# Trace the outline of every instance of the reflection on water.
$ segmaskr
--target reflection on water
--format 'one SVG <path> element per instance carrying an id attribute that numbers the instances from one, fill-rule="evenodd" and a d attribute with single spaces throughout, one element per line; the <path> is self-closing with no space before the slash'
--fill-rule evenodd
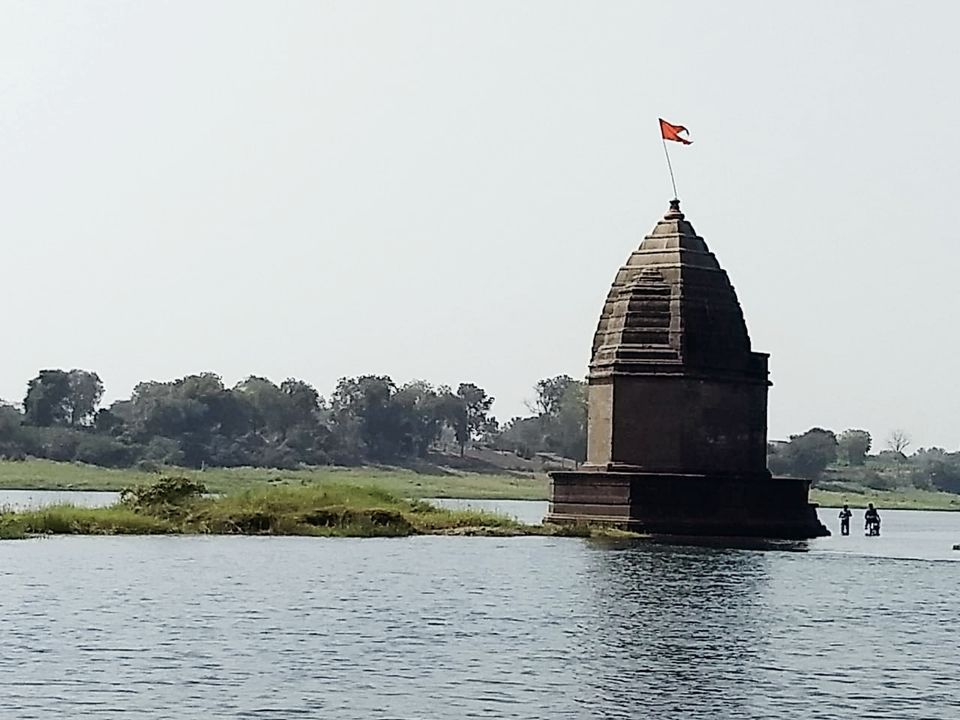
<path id="1" fill-rule="evenodd" d="M 657 697 L 654 716 L 703 718 L 811 716 L 837 718 L 855 715 L 878 718 L 947 717 L 960 712 L 960 700 L 952 695 L 953 680 L 960 665 L 941 650 L 959 640 L 956 623 L 951 622 L 951 587 L 959 579 L 955 564 L 807 554 L 660 547 L 661 555 L 647 547 L 599 556 L 604 615 L 616 633 L 629 626 L 628 640 L 638 661 L 647 653 L 656 671 L 623 678 L 609 674 L 606 690 L 647 707 Z M 611 667 L 610 658 L 602 658 L 599 667 Z"/>
<path id="2" fill-rule="evenodd" d="M 741 717 L 753 691 L 742 679 L 743 667 L 759 664 L 762 652 L 756 639 L 762 635 L 763 614 L 756 611 L 767 579 L 767 557 L 762 554 L 701 548 L 643 544 L 619 552 L 594 552 L 589 568 L 592 605 L 595 609 L 585 633 L 590 659 L 584 675 L 584 698 L 604 698 L 610 705 L 605 717 L 635 718 L 639 709 L 648 717 Z"/>

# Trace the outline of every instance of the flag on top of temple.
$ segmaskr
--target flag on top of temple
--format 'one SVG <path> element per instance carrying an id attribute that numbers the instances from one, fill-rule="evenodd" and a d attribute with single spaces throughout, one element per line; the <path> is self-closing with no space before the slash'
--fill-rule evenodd
<path id="1" fill-rule="evenodd" d="M 692 141 L 680 136 L 681 133 L 689 134 L 688 130 L 683 126 L 670 124 L 661 118 L 659 119 L 662 137 L 665 140 L 669 140 L 679 142 L 685 144 L 692 144 Z"/>

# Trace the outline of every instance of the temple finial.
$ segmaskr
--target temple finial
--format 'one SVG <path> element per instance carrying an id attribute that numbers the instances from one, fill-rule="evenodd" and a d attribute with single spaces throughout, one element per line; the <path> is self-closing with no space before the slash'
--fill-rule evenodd
<path id="1" fill-rule="evenodd" d="M 680 202 L 678 198 L 673 198 L 669 203 L 669 209 L 663 218 L 671 220 L 684 218 L 684 216 L 680 209 Z"/>

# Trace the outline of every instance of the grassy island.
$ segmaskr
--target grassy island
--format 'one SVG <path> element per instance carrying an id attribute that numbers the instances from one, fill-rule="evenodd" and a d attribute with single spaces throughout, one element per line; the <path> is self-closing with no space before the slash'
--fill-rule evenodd
<path id="1" fill-rule="evenodd" d="M 591 528 L 550 525 L 525 525 L 505 516 L 482 511 L 442 509 L 421 500 L 399 497 L 377 488 L 338 484 L 262 487 L 222 496 L 210 496 L 203 485 L 187 478 L 165 478 L 153 484 L 124 489 L 118 504 L 103 508 L 83 508 L 71 505 L 57 505 L 35 510 L 0 512 L 0 538 L 10 539 L 55 534 L 193 534 L 292 535 L 354 537 L 391 537 L 430 534 L 519 536 L 524 535 L 575 536 L 626 536 L 631 534 Z"/>
<path id="2" fill-rule="evenodd" d="M 231 497 L 242 497 L 249 490 L 250 503 L 262 491 L 269 489 L 295 489 L 303 487 L 342 493 L 348 487 L 360 497 L 367 493 L 390 497 L 396 502 L 425 498 L 445 498 L 519 500 L 547 500 L 549 492 L 549 481 L 545 475 L 501 472 L 467 472 L 438 467 L 415 469 L 380 466 L 349 468 L 330 466 L 288 470 L 257 468 L 211 468 L 196 470 L 172 467 L 163 468 L 164 474 L 183 478 L 203 484 L 209 491 Z M 134 469 L 113 469 L 83 464 L 31 459 L 20 461 L 0 460 L 0 489 L 38 490 L 119 491 L 127 487 L 151 484 L 161 477 L 156 472 Z M 960 510 L 960 494 L 910 488 L 879 490 L 851 484 L 841 489 L 834 483 L 826 488 L 811 489 L 811 500 L 823 507 L 838 507 L 846 503 L 855 508 L 862 508 L 871 502 L 881 509 Z"/>

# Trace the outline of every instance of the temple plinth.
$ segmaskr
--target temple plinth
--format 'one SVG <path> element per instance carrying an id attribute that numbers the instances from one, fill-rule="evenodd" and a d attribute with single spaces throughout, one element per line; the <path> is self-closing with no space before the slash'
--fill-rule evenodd
<path id="1" fill-rule="evenodd" d="M 828 534 L 808 500 L 809 480 L 771 477 L 766 464 L 767 429 L 768 355 L 753 351 L 740 304 L 726 273 L 673 200 L 666 214 L 619 270 L 606 300 L 595 335 L 588 379 L 588 459 L 580 471 L 553 472 L 549 521 L 601 523 L 644 532 L 687 535 L 809 538 Z"/>

